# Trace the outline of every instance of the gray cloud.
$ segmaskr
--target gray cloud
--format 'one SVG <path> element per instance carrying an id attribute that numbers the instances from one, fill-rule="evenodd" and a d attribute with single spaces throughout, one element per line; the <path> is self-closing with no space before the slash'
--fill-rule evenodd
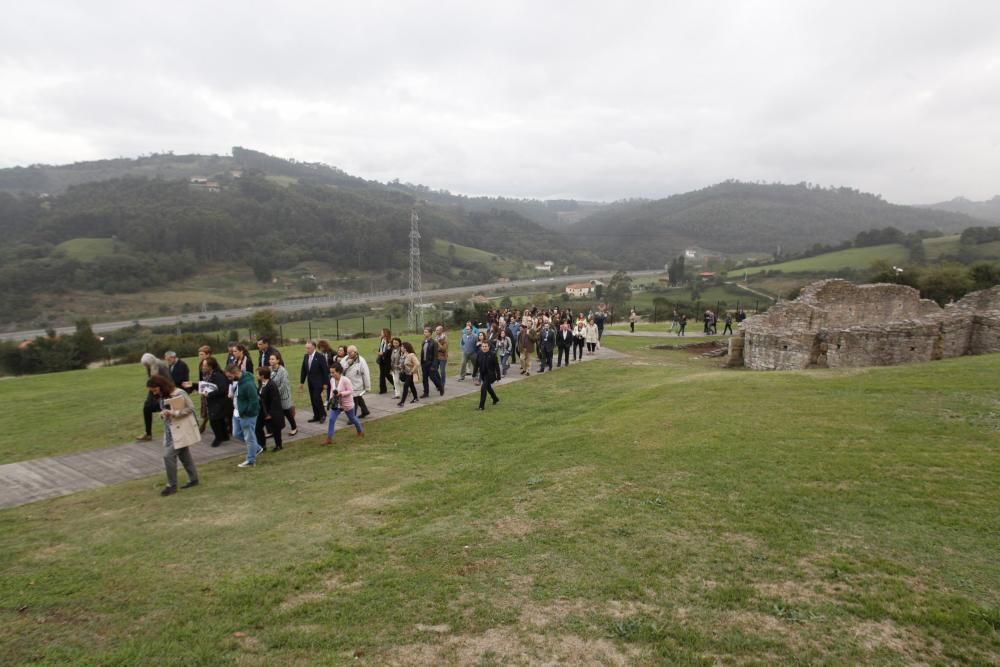
<path id="1" fill-rule="evenodd" d="M 367 178 L 401 179 L 473 194 L 604 199 L 638 196 L 658 197 L 731 178 L 850 185 L 902 202 L 927 202 L 960 195 L 984 199 L 1000 192 L 995 176 L 1000 170 L 1000 4 L 984 2 L 933 2 L 509 3 L 298 3 L 230 2 L 218 3 L 36 2 L 7 7 L 0 36 L 0 165 L 58 163 L 161 151 L 224 153 L 237 144 L 299 159 L 325 161 Z"/>

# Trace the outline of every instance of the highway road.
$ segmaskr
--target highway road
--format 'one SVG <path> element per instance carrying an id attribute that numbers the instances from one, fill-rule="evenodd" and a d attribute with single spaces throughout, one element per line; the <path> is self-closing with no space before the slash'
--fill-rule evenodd
<path id="1" fill-rule="evenodd" d="M 288 313 L 318 308 L 353 305 L 370 305 L 408 299 L 408 290 L 396 290 L 382 293 L 344 296 L 333 295 L 283 301 L 272 304 L 230 309 L 111 322 L 92 323 L 92 330 L 98 334 L 113 331 L 138 324 L 147 327 L 178 325 L 216 317 L 220 320 L 247 316 L 257 310 L 269 309 L 276 312 Z M 492 283 L 469 286 L 428 290 L 423 291 L 423 302 L 430 303 L 478 293 L 507 292 L 524 288 L 535 288 L 609 278 L 613 271 L 571 275 L 565 275 L 518 280 L 502 283 Z M 45 330 L 37 329 L 0 333 L 0 340 L 26 340 L 45 335 Z M 636 277 L 660 274 L 662 270 L 628 271 L 629 276 Z M 74 333 L 75 326 L 55 328 L 58 334 Z"/>

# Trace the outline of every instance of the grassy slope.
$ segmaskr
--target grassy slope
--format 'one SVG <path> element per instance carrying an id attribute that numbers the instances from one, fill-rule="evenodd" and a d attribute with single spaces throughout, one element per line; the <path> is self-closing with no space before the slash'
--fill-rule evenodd
<path id="1" fill-rule="evenodd" d="M 782 263 L 745 269 L 737 269 L 730 272 L 733 277 L 742 278 L 744 274 L 753 275 L 766 271 L 781 271 L 786 273 L 803 272 L 835 271 L 842 269 L 866 269 L 879 259 L 891 263 L 899 263 L 908 259 L 908 251 L 900 244 L 889 244 L 884 245 L 849 249 Z"/>
<path id="2" fill-rule="evenodd" d="M 0 512 L 0 596 L 6 601 L 0 636 L 8 663 L 56 664 L 492 664 L 561 658 L 569 664 L 621 660 L 634 664 L 962 662 L 988 664 L 999 659 L 996 551 L 1000 546 L 996 482 L 999 472 L 996 395 L 982 392 L 1000 369 L 1000 355 L 867 371 L 779 373 L 724 372 L 697 356 L 641 350 L 653 340 L 616 340 L 616 345 L 637 350 L 629 361 L 577 367 L 499 391 L 504 402 L 484 414 L 475 414 L 471 397 L 370 424 L 366 441 L 340 440 L 333 449 L 299 443 L 252 471 L 237 471 L 230 461 L 202 466 L 203 487 L 166 500 L 157 497 L 158 477 Z"/>
<path id="3" fill-rule="evenodd" d="M 81 262 L 91 262 L 100 257 L 114 254 L 115 241 L 110 238 L 77 238 L 65 241 L 57 245 L 55 250 L 63 252 L 68 258 L 77 260 Z"/>

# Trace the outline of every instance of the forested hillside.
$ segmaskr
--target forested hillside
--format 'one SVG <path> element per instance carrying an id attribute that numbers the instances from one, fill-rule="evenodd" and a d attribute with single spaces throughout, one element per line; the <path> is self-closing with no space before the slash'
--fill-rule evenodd
<path id="1" fill-rule="evenodd" d="M 994 223 L 1000 223 L 1000 194 L 986 201 L 974 201 L 961 197 L 956 198 L 949 201 L 925 206 L 930 209 L 960 213 L 986 221 Z"/>
<path id="2" fill-rule="evenodd" d="M 234 264 L 253 267 L 259 276 L 306 261 L 322 262 L 339 272 L 402 269 L 408 263 L 410 211 L 414 205 L 413 196 L 344 175 L 340 186 L 315 182 L 335 175 L 323 173 L 311 183 L 307 173 L 297 182 L 280 184 L 261 172 L 248 169 L 240 178 L 218 176 L 220 191 L 208 191 L 179 180 L 124 178 L 72 186 L 65 194 L 51 197 L 16 196 L 0 192 L 0 230 L 6 241 L 0 252 L 0 312 L 8 322 L 31 312 L 33 293 L 69 290 L 101 290 L 108 294 L 140 291 L 212 267 Z M 470 246 L 508 257 L 535 258 L 543 250 L 547 259 L 580 265 L 595 261 L 584 252 L 571 252 L 557 234 L 508 211 L 472 212 L 420 204 L 424 270 L 449 272 L 448 260 L 432 253 L 434 238 Z"/>
<path id="3" fill-rule="evenodd" d="M 877 196 L 846 188 L 825 189 L 805 185 L 758 184 L 729 181 L 711 187 L 654 201 L 626 202 L 613 205 L 570 227 L 567 232 L 576 244 L 608 259 L 633 267 L 662 267 L 665 258 L 674 257 L 688 247 L 698 246 L 722 253 L 775 252 L 778 247 L 787 252 L 801 251 L 818 243 L 837 243 L 866 230 L 891 226 L 905 232 L 920 230 L 960 231 L 977 223 L 965 215 L 890 204 Z"/>

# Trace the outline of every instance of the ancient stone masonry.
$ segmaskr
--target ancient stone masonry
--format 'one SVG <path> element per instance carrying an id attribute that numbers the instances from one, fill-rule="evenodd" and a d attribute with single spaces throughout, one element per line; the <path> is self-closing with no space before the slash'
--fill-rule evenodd
<path id="1" fill-rule="evenodd" d="M 1000 286 L 972 293 L 957 302 L 942 308 L 932 301 L 920 298 L 918 290 L 907 286 L 891 284 L 855 285 L 839 278 L 817 282 L 805 287 L 797 300 L 777 304 L 765 313 L 748 318 L 730 340 L 727 366 L 766 370 L 785 370 L 815 367 L 857 367 L 891 365 L 934 360 L 959 356 L 1000 352 Z"/>

